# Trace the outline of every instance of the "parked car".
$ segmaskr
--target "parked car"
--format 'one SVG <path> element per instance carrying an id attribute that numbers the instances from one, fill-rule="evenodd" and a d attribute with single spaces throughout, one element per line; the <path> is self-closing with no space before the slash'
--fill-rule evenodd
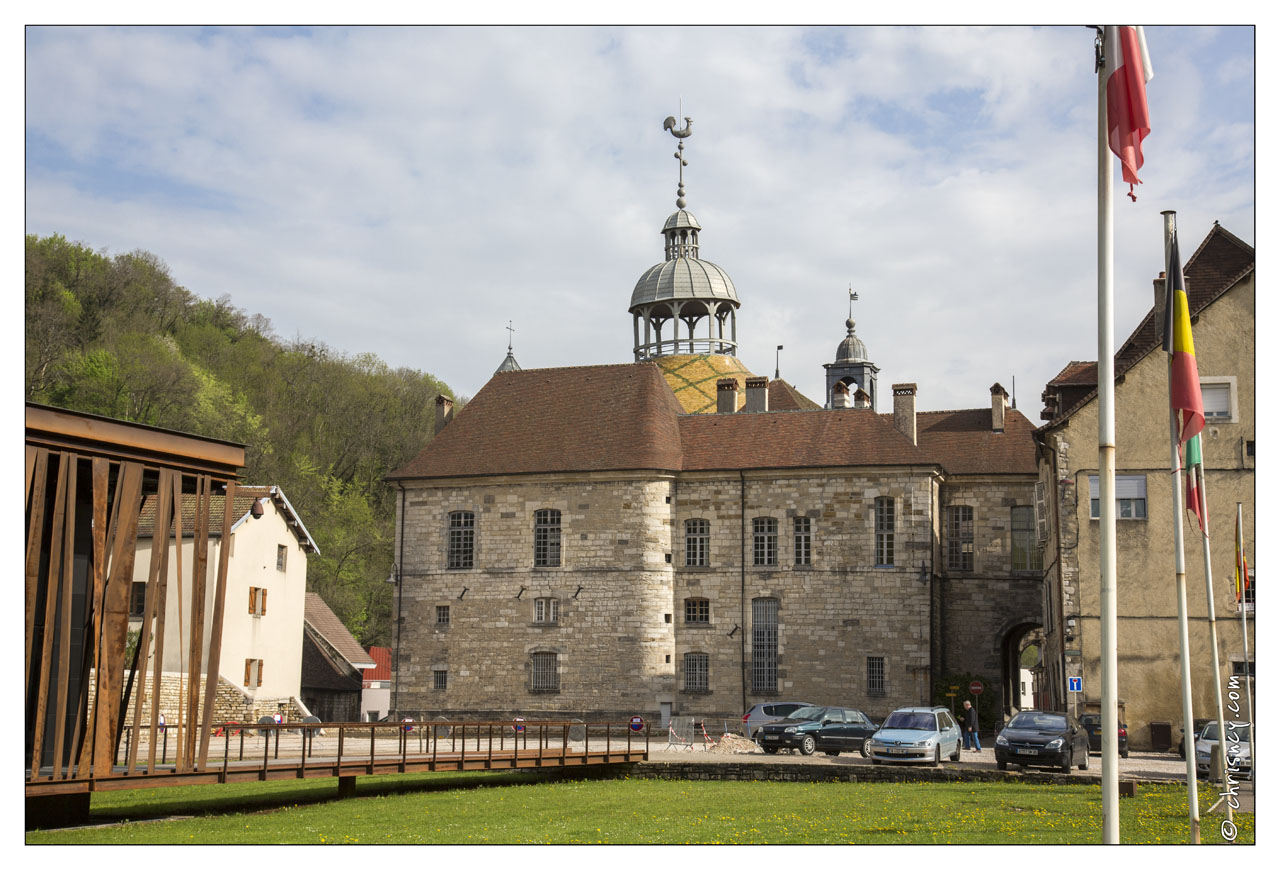
<path id="1" fill-rule="evenodd" d="M 815 706 L 810 702 L 790 701 L 770 702 L 754 705 L 742 716 L 744 735 L 754 740 L 760 727 L 766 722 L 784 718 L 801 707 Z"/>
<path id="2" fill-rule="evenodd" d="M 858 709 L 810 705 L 797 709 L 785 718 L 764 723 L 759 732 L 758 741 L 766 753 L 772 754 L 783 748 L 797 749 L 802 755 L 812 755 L 817 749 L 834 756 L 843 751 L 861 751 L 865 741 L 876 729 L 873 721 Z"/>
<path id="3" fill-rule="evenodd" d="M 955 762 L 961 759 L 961 730 L 945 707 L 909 707 L 896 710 L 888 716 L 880 727 L 866 742 L 866 754 L 875 765 L 884 761 L 903 762 L 919 762 L 939 764 L 944 756 Z"/>
<path id="4" fill-rule="evenodd" d="M 1229 722 L 1226 724 L 1228 765 L 1229 770 L 1247 779 L 1252 779 L 1250 736 L 1251 725 L 1247 722 L 1236 726 Z M 1211 754 L 1217 751 L 1218 739 L 1218 725 L 1216 721 L 1209 721 L 1201 732 L 1195 744 L 1196 766 L 1198 776 L 1206 776 L 1210 773 Z M 1233 765 L 1232 759 L 1233 755 L 1235 760 Z"/>
<path id="5" fill-rule="evenodd" d="M 1193 732 L 1192 745 L 1198 740 L 1205 726 L 1212 720 L 1206 718 L 1202 719 L 1197 719 L 1193 720 Z M 1181 733 L 1177 747 L 1177 751 L 1180 757 L 1185 758 L 1185 733 Z"/>
<path id="6" fill-rule="evenodd" d="M 1088 731 L 1089 739 L 1089 747 L 1091 751 L 1101 752 L 1102 726 L 1100 714 L 1090 713 L 1080 716 L 1079 722 Z M 1127 742 L 1127 727 L 1122 721 L 1118 726 L 1118 752 L 1121 758 L 1128 758 L 1129 754 Z"/>
<path id="7" fill-rule="evenodd" d="M 1005 770 L 1010 763 L 1025 767 L 1032 766 L 1056 767 L 1065 773 L 1070 772 L 1073 763 L 1080 770 L 1087 770 L 1089 763 L 1089 733 L 1075 718 L 1066 713 L 1047 711 L 1023 711 L 1014 716 L 996 738 L 995 749 L 997 769 Z"/>

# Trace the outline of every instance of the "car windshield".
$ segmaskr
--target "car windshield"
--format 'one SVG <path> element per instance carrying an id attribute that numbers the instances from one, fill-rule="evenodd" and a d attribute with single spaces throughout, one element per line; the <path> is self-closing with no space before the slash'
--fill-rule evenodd
<path id="1" fill-rule="evenodd" d="M 882 728 L 887 730 L 894 729 L 931 731 L 936 730 L 936 724 L 933 714 L 925 712 L 895 711 L 883 723 Z"/>
<path id="2" fill-rule="evenodd" d="M 789 714 L 786 718 L 791 719 L 812 720 L 821 719 L 826 708 L 819 706 L 803 706 Z"/>
<path id="3" fill-rule="evenodd" d="M 1014 729 L 1048 731 L 1066 731 L 1066 721 L 1063 716 L 1044 713 L 1020 713 L 1010 721 L 1008 727 Z"/>
<path id="4" fill-rule="evenodd" d="M 1226 730 L 1229 743 L 1231 740 L 1249 741 L 1250 725 L 1246 723 L 1238 725 L 1227 723 Z M 1204 728 L 1200 736 L 1201 739 L 1216 742 L 1218 738 L 1218 723 L 1210 721 Z"/>

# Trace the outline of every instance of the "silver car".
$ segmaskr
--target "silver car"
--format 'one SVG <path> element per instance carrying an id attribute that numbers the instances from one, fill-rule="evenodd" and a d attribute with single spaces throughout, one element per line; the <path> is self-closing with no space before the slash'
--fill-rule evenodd
<path id="1" fill-rule="evenodd" d="M 754 705 L 742 718 L 744 735 L 753 739 L 757 738 L 759 729 L 764 723 L 785 718 L 798 709 L 803 707 L 814 706 L 811 702 L 803 701 L 781 701 L 779 702 L 768 702 Z"/>
<path id="2" fill-rule="evenodd" d="M 1229 720 L 1226 724 L 1227 741 L 1226 745 L 1228 772 L 1234 776 L 1239 775 L 1246 779 L 1251 778 L 1252 770 L 1251 761 L 1250 732 L 1251 727 L 1249 723 L 1232 724 Z M 1206 776 L 1210 773 L 1211 755 L 1217 751 L 1218 741 L 1218 722 L 1210 721 L 1204 728 L 1195 743 L 1196 765 L 1198 775 Z"/>
<path id="3" fill-rule="evenodd" d="M 876 765 L 883 761 L 939 764 L 943 758 L 958 762 L 961 757 L 961 730 L 945 707 L 909 707 L 895 710 L 866 742 L 864 752 Z"/>

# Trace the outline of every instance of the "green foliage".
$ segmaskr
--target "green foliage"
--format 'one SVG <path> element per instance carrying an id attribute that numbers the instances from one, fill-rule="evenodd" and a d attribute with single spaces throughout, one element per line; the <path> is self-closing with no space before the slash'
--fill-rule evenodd
<path id="1" fill-rule="evenodd" d="M 392 573 L 395 500 L 383 477 L 416 456 L 433 435 L 435 395 L 452 392 L 432 375 L 408 369 L 392 369 L 373 354 L 345 355 L 315 342 L 279 342 L 265 318 L 236 309 L 228 296 L 202 300 L 175 283 L 165 263 L 145 250 L 111 257 L 60 236 L 26 236 L 26 292 L 25 393 L 28 400 L 245 444 L 245 483 L 281 486 L 321 549 L 308 563 L 308 588 L 321 594 L 363 645 L 390 643 L 391 586 L 383 581 Z"/>
<path id="2" fill-rule="evenodd" d="M 987 734 L 999 730 L 1003 725 L 997 700 L 999 687 L 993 684 L 985 677 L 970 673 L 952 672 L 935 682 L 933 704 L 955 710 L 958 724 L 963 725 L 963 702 L 968 699 L 978 709 L 980 734 Z M 983 684 L 984 690 L 981 695 L 975 696 L 969 693 L 969 685 L 976 680 Z M 946 697 L 952 686 L 957 686 L 954 699 Z"/>

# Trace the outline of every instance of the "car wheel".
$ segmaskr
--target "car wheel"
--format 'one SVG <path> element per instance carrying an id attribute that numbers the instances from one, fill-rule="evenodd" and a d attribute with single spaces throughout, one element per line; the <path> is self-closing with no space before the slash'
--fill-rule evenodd
<path id="1" fill-rule="evenodd" d="M 1078 770 L 1084 771 L 1088 770 L 1089 766 L 1089 755 L 1086 751 L 1084 754 L 1083 760 L 1079 763 L 1077 765 Z"/>
<path id="2" fill-rule="evenodd" d="M 1120 757 L 1127 759 L 1129 756 L 1129 751 L 1126 749 L 1120 753 Z M 1230 736 L 1229 732 L 1227 736 Z"/>
<path id="3" fill-rule="evenodd" d="M 865 738 L 860 747 L 860 752 L 863 757 L 870 757 L 870 738 Z"/>
<path id="4" fill-rule="evenodd" d="M 1007 769 L 1007 762 L 1002 760 L 997 760 L 996 765 L 998 770 L 1003 771 Z"/>
<path id="5" fill-rule="evenodd" d="M 802 740 L 799 751 L 802 755 L 809 756 L 813 755 L 816 749 L 816 742 L 813 736 L 807 734 Z"/>
<path id="6" fill-rule="evenodd" d="M 767 754 L 775 754 L 779 751 L 777 747 L 762 747 L 764 752 Z"/>
<path id="7" fill-rule="evenodd" d="M 1073 762 L 1073 750 L 1070 750 L 1065 757 L 1061 767 L 1061 773 L 1070 773 Z"/>
<path id="8" fill-rule="evenodd" d="M 955 751 L 949 758 L 950 761 L 955 762 L 960 762 L 962 759 L 961 745 L 959 741 L 957 741 Z"/>

